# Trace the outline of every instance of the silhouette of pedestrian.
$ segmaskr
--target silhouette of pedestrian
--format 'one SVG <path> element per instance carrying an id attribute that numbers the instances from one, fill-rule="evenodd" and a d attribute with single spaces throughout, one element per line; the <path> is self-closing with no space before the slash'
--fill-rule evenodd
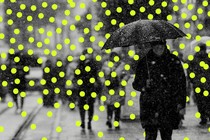
<path id="1" fill-rule="evenodd" d="M 193 85 L 193 88 L 196 93 L 195 92 L 195 97 L 198 110 L 201 115 L 201 120 L 199 124 L 202 125 L 206 125 L 209 117 L 210 117 L 210 98 L 208 94 L 210 89 L 210 83 L 209 85 L 210 77 L 210 71 L 208 67 L 210 65 L 210 61 L 207 53 L 206 52 L 206 44 L 202 43 L 199 43 L 198 46 L 200 47 L 200 51 L 194 54 L 194 60 L 188 62 L 189 66 L 188 71 L 190 80 Z M 189 75 L 194 75 L 196 76 L 191 76 Z"/>
<path id="2" fill-rule="evenodd" d="M 114 115 L 115 129 L 118 130 L 120 129 L 121 110 L 121 108 L 125 103 L 125 87 L 121 84 L 122 80 L 128 81 L 127 80 L 129 79 L 129 75 L 125 73 L 124 68 L 125 63 L 121 60 L 121 58 L 116 52 L 112 52 L 108 61 L 104 63 L 103 69 L 105 74 L 104 85 L 103 95 L 105 95 L 106 99 L 105 103 L 107 107 L 107 120 L 106 125 L 110 128 L 112 128 L 112 120 Z"/>
<path id="3" fill-rule="evenodd" d="M 29 73 L 29 70 L 25 70 L 25 67 L 28 67 L 24 65 L 26 60 L 23 51 L 19 51 L 14 54 L 9 55 L 10 63 L 9 69 L 10 71 L 10 84 L 11 82 L 10 88 L 10 92 L 12 96 L 14 103 L 15 101 L 16 107 L 16 112 L 18 113 L 22 112 L 24 104 L 24 100 L 26 96 L 26 92 L 27 84 L 25 76 Z M 20 101 L 20 106 L 19 104 Z"/>
<path id="4" fill-rule="evenodd" d="M 98 77 L 99 67 L 97 66 L 97 62 L 95 61 L 93 57 L 93 53 L 87 51 L 89 50 L 85 49 L 82 54 L 83 54 L 82 57 L 83 57 L 79 63 L 76 70 L 75 71 L 75 75 L 74 77 L 76 78 L 79 90 L 78 93 L 79 93 L 78 98 L 78 102 L 80 115 L 81 121 L 81 128 L 84 129 L 85 127 L 85 115 L 86 109 L 88 112 L 88 129 L 90 130 L 92 129 L 91 122 L 93 117 L 94 111 L 94 103 L 97 96 L 97 92 L 96 87 L 97 84 L 99 79 Z"/>
<path id="5" fill-rule="evenodd" d="M 54 85 L 52 81 L 53 75 L 53 66 L 52 61 L 48 59 L 45 64 L 44 68 L 43 69 L 43 78 L 46 82 L 44 86 L 43 84 L 43 105 L 46 107 L 53 107 L 55 102 L 55 100 Z"/>
<path id="6" fill-rule="evenodd" d="M 138 63 L 136 70 L 135 77 L 133 84 L 133 88 L 141 92 L 140 99 L 140 118 L 142 126 L 145 130 L 146 134 L 145 140 L 156 140 L 159 129 L 162 140 L 172 140 L 172 135 L 173 129 L 177 129 L 180 121 L 180 114 L 184 114 L 184 110 L 186 103 L 186 80 L 183 68 L 181 63 L 179 59 L 174 55 L 170 53 L 167 49 L 165 41 L 158 41 L 154 42 L 150 42 L 152 48 L 145 57 L 141 59 Z"/>

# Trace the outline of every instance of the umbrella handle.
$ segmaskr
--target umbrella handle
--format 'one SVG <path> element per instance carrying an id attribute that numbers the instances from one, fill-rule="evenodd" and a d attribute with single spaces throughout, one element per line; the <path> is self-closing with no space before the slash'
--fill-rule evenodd
<path id="1" fill-rule="evenodd" d="M 146 63 L 148 75 L 148 79 L 150 80 L 150 72 L 149 67 L 147 61 L 148 63 L 147 58 L 147 54 L 146 57 Z"/>

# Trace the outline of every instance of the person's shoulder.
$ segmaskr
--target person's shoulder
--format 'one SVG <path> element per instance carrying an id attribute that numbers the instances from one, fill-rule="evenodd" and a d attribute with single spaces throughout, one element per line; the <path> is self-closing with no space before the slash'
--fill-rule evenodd
<path id="1" fill-rule="evenodd" d="M 179 57 L 174 54 L 170 53 L 170 59 L 171 61 L 176 63 L 177 64 L 181 64 L 181 61 Z"/>

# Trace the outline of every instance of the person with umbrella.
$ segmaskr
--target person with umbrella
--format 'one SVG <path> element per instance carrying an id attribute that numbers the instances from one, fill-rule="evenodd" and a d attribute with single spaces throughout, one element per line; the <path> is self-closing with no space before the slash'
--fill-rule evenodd
<path id="1" fill-rule="evenodd" d="M 134 22 L 133 22 L 126 25 L 113 32 L 109 39 L 105 43 L 102 49 L 107 49 L 113 47 L 124 47 L 132 45 L 139 44 L 138 47 L 145 46 L 144 44 L 148 45 L 151 49 L 143 58 L 139 60 L 136 69 L 134 82 L 132 84 L 134 89 L 141 92 L 140 99 L 140 118 L 142 127 L 146 130 L 146 134 L 145 140 L 156 140 L 157 138 L 158 130 L 160 130 L 162 140 L 172 140 L 172 135 L 173 129 L 177 129 L 180 121 L 180 114 L 184 114 L 184 110 L 186 103 L 186 79 L 183 68 L 181 62 L 178 57 L 170 53 L 166 46 L 166 39 L 174 39 L 185 36 L 187 35 L 171 24 L 166 21 L 162 20 L 139 20 Z"/>
<path id="2" fill-rule="evenodd" d="M 180 121 L 180 114 L 184 114 L 184 110 L 186 101 L 186 80 L 183 68 L 181 63 L 179 59 L 174 55 L 170 53 L 167 49 L 165 41 L 156 41 L 150 43 L 152 48 L 144 58 L 138 62 L 136 70 L 135 78 L 133 84 L 132 84 L 134 89 L 141 92 L 140 101 L 140 117 L 141 123 L 143 128 L 145 128 L 146 134 L 146 140 L 155 140 L 157 136 L 157 131 L 160 130 L 162 140 L 171 140 L 172 134 L 172 129 L 177 129 Z"/>

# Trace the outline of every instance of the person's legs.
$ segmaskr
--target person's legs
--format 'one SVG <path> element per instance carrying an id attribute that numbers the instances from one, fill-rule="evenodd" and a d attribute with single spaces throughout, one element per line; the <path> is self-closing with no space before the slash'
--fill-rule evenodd
<path id="1" fill-rule="evenodd" d="M 88 129 L 92 129 L 91 125 L 92 117 L 93 119 L 94 109 L 94 102 L 90 102 L 89 104 L 88 117 Z"/>
<path id="2" fill-rule="evenodd" d="M 160 132 L 161 138 L 163 140 L 172 140 L 172 136 L 173 130 L 170 128 L 160 128 Z"/>
<path id="3" fill-rule="evenodd" d="M 85 126 L 85 111 L 84 107 L 85 103 L 85 100 L 79 99 L 79 105 L 78 103 L 79 107 L 79 111 L 81 120 L 81 126 L 84 130 Z"/>
<path id="4" fill-rule="evenodd" d="M 118 123 L 118 126 L 115 126 L 116 129 L 119 129 L 120 127 L 119 123 L 120 119 L 121 111 L 121 106 L 117 108 L 115 108 L 115 121 L 119 122 Z"/>
<path id="5" fill-rule="evenodd" d="M 158 131 L 157 127 L 153 126 L 149 127 L 146 127 L 145 130 L 146 135 L 145 140 L 156 140 L 157 138 Z"/>
<path id="6" fill-rule="evenodd" d="M 112 127 L 112 123 L 111 122 L 113 114 L 113 105 L 107 105 L 107 120 L 106 124 L 110 129 Z"/>

